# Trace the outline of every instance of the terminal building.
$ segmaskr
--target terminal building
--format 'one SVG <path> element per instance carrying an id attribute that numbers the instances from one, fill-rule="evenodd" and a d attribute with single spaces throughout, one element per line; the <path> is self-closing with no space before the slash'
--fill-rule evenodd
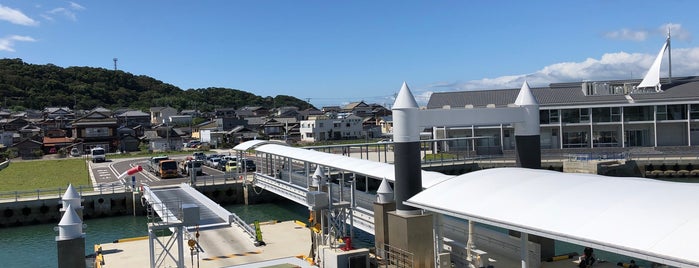
<path id="1" fill-rule="evenodd" d="M 660 78 L 660 64 L 665 52 L 670 50 L 668 39 L 644 79 L 604 81 L 586 81 L 566 83 L 552 83 L 547 87 L 531 88 L 533 94 L 540 104 L 541 149 L 545 151 L 574 151 L 578 148 L 587 148 L 592 151 L 613 151 L 617 148 L 647 150 L 642 148 L 672 147 L 686 148 L 699 145 L 699 76 Z M 433 93 L 427 105 L 427 109 L 461 109 L 491 107 L 506 107 L 515 101 L 520 88 L 508 89 Z M 513 126 L 509 125 L 489 126 L 433 127 L 432 131 L 435 138 L 473 137 L 477 136 L 490 138 L 474 140 L 474 144 L 462 145 L 470 148 L 487 147 L 502 151 L 514 150 Z"/>

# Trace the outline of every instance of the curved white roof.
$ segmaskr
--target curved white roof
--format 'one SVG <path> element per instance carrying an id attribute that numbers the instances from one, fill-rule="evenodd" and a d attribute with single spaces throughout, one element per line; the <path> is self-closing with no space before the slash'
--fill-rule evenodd
<path id="1" fill-rule="evenodd" d="M 394 165 L 390 164 L 350 157 L 336 154 L 332 154 L 305 149 L 287 146 L 276 143 L 262 143 L 258 141 L 248 141 L 238 145 L 233 149 L 240 150 L 247 150 L 251 148 L 259 152 L 273 154 L 300 160 L 327 167 L 344 170 L 379 179 L 384 178 L 395 183 Z M 427 188 L 433 185 L 452 177 L 438 172 L 422 171 L 422 180 L 423 188 Z"/>
<path id="2" fill-rule="evenodd" d="M 551 171 L 519 168 L 494 168 L 470 173 L 454 177 L 425 190 L 409 199 L 406 204 L 439 213 L 550 238 L 679 267 L 699 267 L 699 188 L 699 184 L 668 182 L 642 178 L 612 177 L 588 174 L 574 174 Z"/>

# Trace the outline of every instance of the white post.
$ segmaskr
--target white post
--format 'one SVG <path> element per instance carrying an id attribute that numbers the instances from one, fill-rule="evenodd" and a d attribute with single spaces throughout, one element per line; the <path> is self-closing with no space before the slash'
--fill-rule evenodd
<path id="1" fill-rule="evenodd" d="M 523 232 L 521 232 L 521 267 L 523 268 L 527 268 L 528 266 L 529 255 L 528 252 L 529 252 L 528 245 L 528 234 Z"/>

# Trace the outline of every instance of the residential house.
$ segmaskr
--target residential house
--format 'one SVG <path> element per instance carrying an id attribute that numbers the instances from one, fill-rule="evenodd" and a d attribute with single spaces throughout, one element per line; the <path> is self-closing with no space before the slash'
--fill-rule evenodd
<path id="1" fill-rule="evenodd" d="M 260 134 L 256 131 L 246 127 L 247 126 L 238 126 L 233 129 L 227 132 L 228 137 L 229 141 L 233 144 L 238 144 L 245 141 L 252 140 L 256 139 L 259 135 Z"/>
<path id="2" fill-rule="evenodd" d="M 325 106 L 321 108 L 321 110 L 323 114 L 332 113 L 340 113 L 342 110 L 340 106 Z"/>
<path id="3" fill-rule="evenodd" d="M 263 107 L 255 106 L 246 106 L 236 111 L 236 115 L 239 117 L 243 118 L 252 117 L 261 117 L 266 116 L 269 114 L 269 110 Z"/>
<path id="4" fill-rule="evenodd" d="M 118 143 L 119 143 L 116 129 L 118 126 L 117 120 L 99 112 L 91 112 L 84 116 L 73 121 L 71 125 L 72 129 L 72 137 L 78 142 L 82 142 L 84 152 L 94 147 L 102 147 L 108 152 L 116 152 Z"/>
<path id="5" fill-rule="evenodd" d="M 124 126 L 117 128 L 117 132 L 119 140 L 119 152 L 128 152 L 139 151 L 139 146 L 141 141 L 136 134 L 137 132 L 133 128 L 123 127 Z"/>
<path id="6" fill-rule="evenodd" d="M 149 143 L 149 150 L 156 151 L 166 151 L 181 150 L 183 147 L 183 140 L 175 130 L 170 126 L 163 126 L 165 125 L 157 127 L 153 130 L 145 132 L 145 138 Z"/>
<path id="7" fill-rule="evenodd" d="M 155 125 L 164 123 L 168 121 L 170 116 L 178 115 L 177 114 L 177 110 L 171 107 L 151 107 L 150 109 L 151 121 L 150 119 L 151 125 Z"/>
<path id="8" fill-rule="evenodd" d="M 8 131 L 17 132 L 23 127 L 31 123 L 27 119 L 21 118 L 13 118 L 11 119 L 4 119 L 0 120 L 0 126 L 1 126 L 3 130 Z"/>
<path id="9" fill-rule="evenodd" d="M 247 126 L 248 123 L 247 120 L 240 119 L 233 117 L 225 117 L 221 118 L 217 118 L 213 121 L 216 122 L 216 129 L 218 130 L 225 131 L 229 131 L 239 126 Z"/>
<path id="10" fill-rule="evenodd" d="M 151 128 L 151 116 L 147 113 L 141 111 L 135 110 L 129 110 L 116 114 L 117 121 L 119 126 L 123 126 L 133 128 L 138 126 L 142 126 L 146 128 Z"/>
<path id="11" fill-rule="evenodd" d="M 388 115 L 390 116 L 384 116 L 380 117 L 378 124 L 379 124 L 381 128 L 381 132 L 383 135 L 392 134 L 393 132 L 393 126 L 392 115 Z"/>
<path id="12" fill-rule="evenodd" d="M 359 101 L 361 102 L 356 102 L 350 103 L 344 106 L 340 112 L 343 113 L 350 113 L 360 117 L 371 116 L 372 114 L 372 107 L 368 105 L 363 101 Z"/>
<path id="13" fill-rule="evenodd" d="M 173 115 L 169 117 L 167 121 L 170 124 L 177 126 L 188 126 L 192 124 L 192 119 L 191 115 Z"/>
<path id="14" fill-rule="evenodd" d="M 192 109 L 185 109 L 180 112 L 181 115 L 187 115 L 192 116 L 192 118 L 202 117 L 200 111 Z"/>
<path id="15" fill-rule="evenodd" d="M 38 141 L 31 139 L 26 138 L 19 142 L 15 143 L 10 147 L 17 150 L 17 156 L 26 159 L 34 159 L 39 158 L 42 154 L 42 143 Z"/>
<path id="16" fill-rule="evenodd" d="M 236 117 L 236 109 L 234 108 L 218 108 L 220 109 L 215 109 L 214 113 L 216 118 L 229 118 Z"/>
<path id="17" fill-rule="evenodd" d="M 300 129 L 299 129 L 301 141 L 313 142 L 327 140 L 352 139 L 356 139 L 363 136 L 362 122 L 362 118 L 355 115 L 349 115 L 348 117 L 332 119 L 326 117 L 309 120 L 304 120 L 300 121 Z"/>
<path id="18" fill-rule="evenodd" d="M 62 118 L 66 120 L 71 120 L 75 119 L 75 115 L 72 110 L 67 107 L 48 107 L 43 110 L 43 118 L 49 118 L 51 119 Z"/>

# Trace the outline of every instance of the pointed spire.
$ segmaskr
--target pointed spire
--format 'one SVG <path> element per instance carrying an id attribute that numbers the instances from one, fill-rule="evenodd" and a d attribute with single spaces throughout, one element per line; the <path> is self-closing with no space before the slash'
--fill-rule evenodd
<path id="1" fill-rule="evenodd" d="M 317 167 L 313 175 L 312 176 L 312 185 L 310 186 L 314 186 L 317 187 L 321 185 L 321 183 L 325 181 L 325 176 L 322 170 L 321 166 L 317 166 Z"/>
<path id="2" fill-rule="evenodd" d="M 68 240 L 81 237 L 84 235 L 82 231 L 82 225 L 83 223 L 71 205 L 68 205 L 65 212 L 58 225 L 59 236 L 55 239 L 60 240 Z"/>
<path id="3" fill-rule="evenodd" d="M 79 208 L 81 205 L 81 197 L 80 195 L 70 183 L 68 187 L 61 199 L 62 203 L 62 210 L 67 210 L 67 207 L 71 206 L 74 208 Z"/>
<path id="4" fill-rule="evenodd" d="M 70 183 L 67 189 L 62 198 L 63 199 L 71 200 L 74 199 L 79 199 L 80 197 L 79 193 L 78 193 L 72 185 Z"/>
<path id="5" fill-rule="evenodd" d="M 538 105 L 538 103 L 531 90 L 529 86 L 527 81 L 524 81 L 523 84 L 515 101 L 515 104 L 520 106 L 531 105 Z"/>
<path id="6" fill-rule="evenodd" d="M 390 203 L 394 201 L 394 193 L 389 183 L 386 178 L 384 178 L 381 183 L 377 191 L 377 203 L 383 203 L 381 204 Z"/>
<path id="7" fill-rule="evenodd" d="M 393 106 L 392 109 L 411 108 L 419 108 L 415 99 L 408 86 L 406 82 L 403 82 L 402 86 L 397 96 Z"/>

